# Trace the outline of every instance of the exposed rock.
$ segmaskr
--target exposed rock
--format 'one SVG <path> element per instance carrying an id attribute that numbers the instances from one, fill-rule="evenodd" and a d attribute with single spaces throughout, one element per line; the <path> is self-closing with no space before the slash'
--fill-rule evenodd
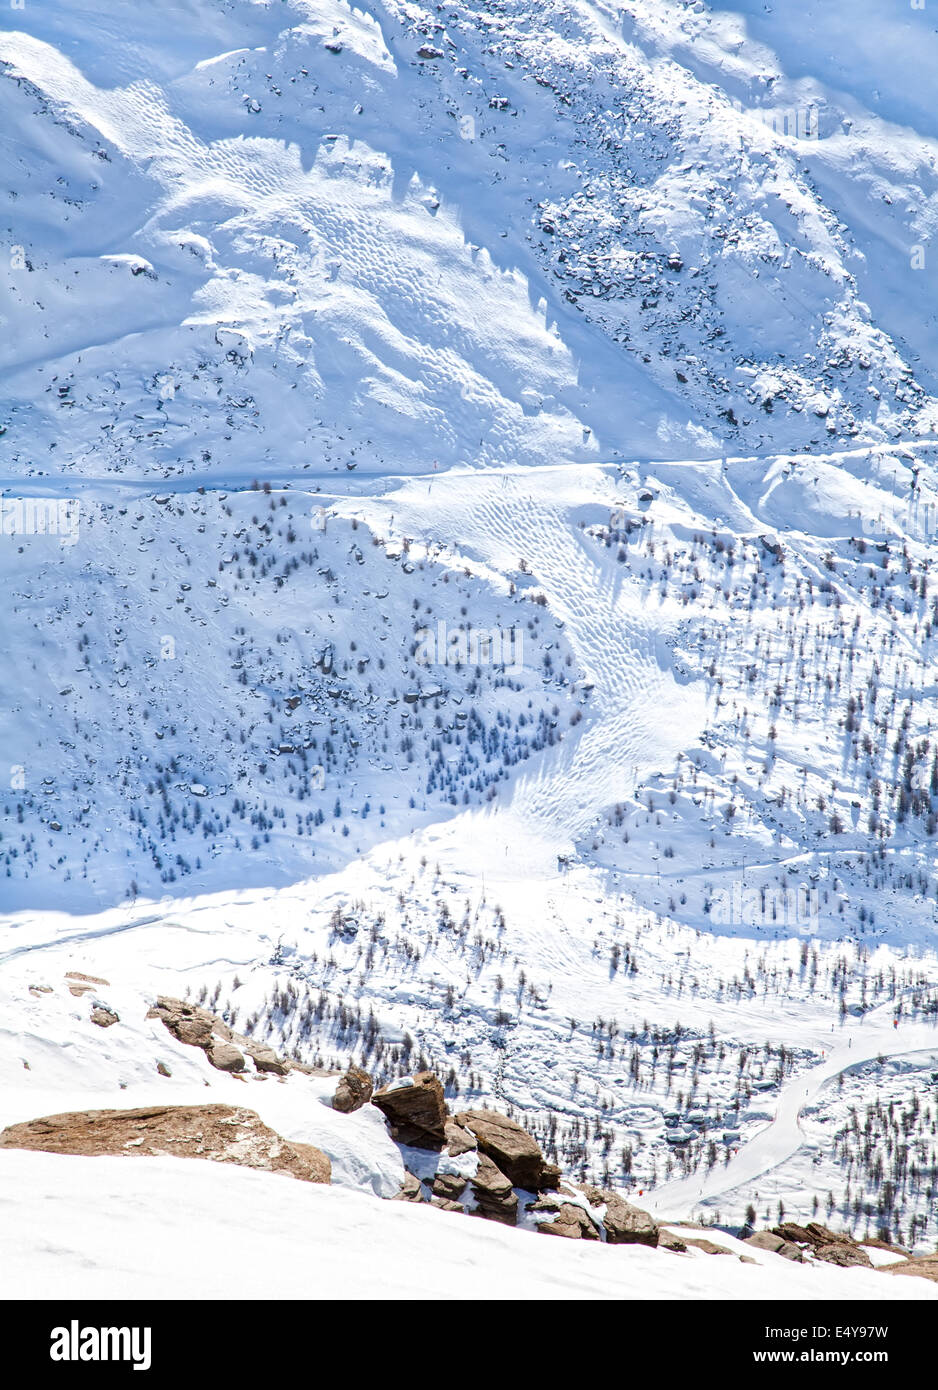
<path id="1" fill-rule="evenodd" d="M 393 1200 L 399 1200 L 415 1202 L 423 1202 L 422 1186 L 419 1179 L 406 1169 L 401 1190 Z"/>
<path id="2" fill-rule="evenodd" d="M 279 1057 L 267 1044 L 248 1042 L 239 1038 L 239 1042 L 254 1064 L 256 1071 L 263 1073 L 272 1073 L 278 1075 L 286 1075 L 290 1068 L 289 1063 Z"/>
<path id="3" fill-rule="evenodd" d="M 843 1267 L 861 1266 L 871 1268 L 872 1262 L 867 1253 L 854 1244 L 849 1244 L 841 1241 L 827 1245 L 815 1247 L 814 1254 L 817 1259 Z"/>
<path id="4" fill-rule="evenodd" d="M 206 1050 L 206 1054 L 210 1062 L 216 1069 L 227 1072 L 242 1072 L 245 1067 L 245 1061 L 241 1052 L 232 1044 L 212 1037 Z"/>
<path id="5" fill-rule="evenodd" d="M 603 1222 L 608 1244 L 641 1244 L 656 1247 L 659 1241 L 659 1227 L 647 1212 L 629 1203 L 616 1192 L 583 1184 L 580 1188 L 592 1206 L 605 1205 Z"/>
<path id="6" fill-rule="evenodd" d="M 105 1006 L 101 1005 L 97 1005 L 92 1008 L 90 1017 L 92 1022 L 101 1027 L 106 1028 L 112 1026 L 120 1021 L 117 1013 Z"/>
<path id="7" fill-rule="evenodd" d="M 856 1246 L 856 1242 L 852 1236 L 842 1233 L 837 1233 L 817 1222 L 810 1222 L 805 1228 L 793 1222 L 785 1222 L 773 1228 L 773 1233 L 785 1240 L 799 1244 L 819 1247 L 840 1244 Z"/>
<path id="8" fill-rule="evenodd" d="M 150 1009 L 147 1016 L 160 1018 L 169 1031 L 183 1044 L 206 1048 L 215 1032 L 226 1041 L 230 1034 L 230 1029 L 206 1009 L 173 998 L 160 996 L 154 1008 Z"/>
<path id="9" fill-rule="evenodd" d="M 908 1258 L 910 1259 L 882 1268 L 881 1273 L 911 1275 L 925 1278 L 938 1283 L 938 1253 L 924 1256 Z"/>
<path id="10" fill-rule="evenodd" d="M 763 1230 L 755 1233 L 746 1239 L 746 1243 L 758 1248 L 779 1254 L 786 1258 L 796 1262 L 801 1262 L 803 1258 L 801 1250 L 798 1245 L 784 1239 L 771 1231 Z"/>
<path id="11" fill-rule="evenodd" d="M 465 1191 L 467 1184 L 467 1179 L 458 1175 L 445 1173 L 436 1173 L 432 1183 L 432 1191 L 434 1196 L 450 1200 L 455 1202 Z"/>
<path id="12" fill-rule="evenodd" d="M 393 1137 L 400 1143 L 428 1149 L 441 1149 L 444 1142 L 447 1111 L 442 1084 L 432 1072 L 424 1072 L 392 1083 L 373 1094 L 373 1103 L 384 1113 L 390 1124 Z"/>
<path id="13" fill-rule="evenodd" d="M 556 1216 L 551 1220 L 542 1221 L 538 1225 L 538 1232 L 565 1238 L 599 1240 L 599 1235 L 596 1227 L 586 1211 L 578 1205 L 569 1202 L 560 1204 Z"/>
<path id="14" fill-rule="evenodd" d="M 359 1109 L 371 1100 L 374 1088 L 372 1079 L 369 1074 L 362 1069 L 351 1065 L 340 1079 L 332 1102 L 333 1108 L 343 1113 L 351 1113 Z"/>
<path id="15" fill-rule="evenodd" d="M 667 1231 L 663 1231 L 659 1233 L 659 1248 L 678 1253 L 686 1252 L 687 1246 L 683 1240 Z"/>
<path id="16" fill-rule="evenodd" d="M 109 987 L 110 982 L 100 977 L 94 977 L 78 971 L 68 971 L 65 975 L 69 990 L 73 996 L 80 997 L 91 990 L 96 986 Z"/>
<path id="17" fill-rule="evenodd" d="M 532 1191 L 555 1186 L 559 1176 L 558 1169 L 546 1164 L 538 1144 L 519 1124 L 496 1112 L 488 1110 L 469 1110 L 456 1115 L 456 1123 L 470 1129 L 477 1139 L 479 1150 L 492 1159 L 513 1185 Z"/>
<path id="18" fill-rule="evenodd" d="M 686 1245 L 700 1250 L 704 1253 L 711 1255 L 728 1255 L 732 1253 L 725 1247 L 719 1245 L 705 1238 L 700 1238 L 686 1237 Z"/>
<path id="19" fill-rule="evenodd" d="M 478 1146 L 475 1136 L 453 1120 L 448 1118 L 445 1122 L 444 1129 L 445 1147 L 450 1156 L 457 1157 L 476 1150 Z"/>
<path id="20" fill-rule="evenodd" d="M 60 1154 L 149 1156 L 160 1155 L 203 1159 L 270 1171 L 283 1172 L 303 1181 L 329 1183 L 332 1166 L 324 1153 L 310 1145 L 289 1143 L 269 1128 L 249 1109 L 219 1104 L 191 1106 L 156 1106 L 125 1110 L 82 1111 L 52 1115 L 8 1127 L 0 1135 L 0 1148 L 34 1150 Z"/>
<path id="21" fill-rule="evenodd" d="M 516 1224 L 517 1217 L 518 1199 L 508 1177 L 500 1171 L 488 1156 L 480 1153 L 476 1175 L 471 1180 L 472 1192 L 478 1204 L 478 1214 L 511 1225 Z"/>
<path id="22" fill-rule="evenodd" d="M 465 1209 L 459 1202 L 435 1196 L 431 1198 L 430 1204 L 441 1210 L 461 1213 L 465 1215 Z"/>
<path id="23" fill-rule="evenodd" d="M 171 1077 L 172 1073 L 163 1061 L 157 1061 L 157 1073 L 164 1077 Z"/>

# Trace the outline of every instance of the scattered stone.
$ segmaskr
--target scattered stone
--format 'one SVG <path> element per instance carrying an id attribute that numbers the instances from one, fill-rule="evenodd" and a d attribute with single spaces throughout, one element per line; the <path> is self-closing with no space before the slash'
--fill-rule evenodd
<path id="1" fill-rule="evenodd" d="M 333 1108 L 343 1113 L 352 1113 L 371 1101 L 374 1089 L 372 1078 L 362 1069 L 352 1065 L 340 1079 L 332 1102 Z"/>
<path id="2" fill-rule="evenodd" d="M 169 1068 L 161 1061 L 157 1061 L 157 1070 L 159 1075 L 166 1077 L 171 1077 L 172 1074 Z"/>
<path id="3" fill-rule="evenodd" d="M 445 1138 L 445 1124 L 447 1109 L 442 1084 L 432 1072 L 423 1072 L 416 1075 L 393 1082 L 379 1090 L 372 1098 L 373 1102 L 385 1115 L 391 1126 L 392 1136 L 400 1143 L 430 1150 L 442 1148 Z"/>
<path id="4" fill-rule="evenodd" d="M 188 1106 L 156 1106 L 125 1110 L 81 1111 L 48 1116 L 8 1127 L 0 1133 L 0 1148 L 91 1156 L 112 1155 L 171 1156 L 203 1159 L 288 1174 L 302 1181 L 329 1183 L 332 1169 L 327 1155 L 310 1145 L 289 1143 L 264 1124 L 253 1110 L 221 1104 Z"/>
<path id="5" fill-rule="evenodd" d="M 92 1022 L 103 1028 L 112 1026 L 120 1021 L 118 1014 L 104 1005 L 97 1005 L 92 1009 L 90 1017 Z"/>

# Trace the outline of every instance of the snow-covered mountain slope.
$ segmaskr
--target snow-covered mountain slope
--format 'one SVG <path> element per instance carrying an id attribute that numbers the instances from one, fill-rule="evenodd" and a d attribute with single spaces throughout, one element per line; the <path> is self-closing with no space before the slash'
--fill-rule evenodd
<path id="1" fill-rule="evenodd" d="M 938 521 L 932 231 L 938 134 L 924 91 L 936 34 L 925 12 L 854 6 L 849 27 L 814 8 L 503 0 L 482 6 L 228 0 L 224 4 L 27 6 L 0 35 L 0 286 L 0 566 L 5 592 L 0 710 L 3 1063 L 10 1118 L 127 1099 L 156 1066 L 138 1022 L 158 990 L 205 996 L 304 1061 L 343 1064 L 353 1055 L 384 1080 L 426 1061 L 460 1095 L 522 1114 L 551 1154 L 674 1218 L 696 1212 L 739 1228 L 749 1206 L 934 1245 L 938 762 L 932 552 Z M 81 1006 L 29 987 L 82 968 L 129 992 L 99 1071 L 101 1039 Z"/>

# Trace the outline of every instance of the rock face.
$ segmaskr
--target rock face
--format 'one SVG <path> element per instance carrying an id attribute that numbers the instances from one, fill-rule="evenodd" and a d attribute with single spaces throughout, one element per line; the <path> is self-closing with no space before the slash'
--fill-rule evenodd
<path id="1" fill-rule="evenodd" d="M 752 1245 L 756 1248 L 770 1251 L 797 1262 L 801 1262 L 803 1258 L 801 1250 L 798 1245 L 786 1240 L 770 1231 L 762 1230 L 747 1238 L 746 1243 Z"/>
<path id="2" fill-rule="evenodd" d="M 351 1066 L 340 1079 L 332 1102 L 333 1108 L 343 1113 L 351 1113 L 358 1110 L 372 1099 L 374 1087 L 372 1079 L 367 1072 L 355 1066 Z"/>
<path id="3" fill-rule="evenodd" d="M 373 1103 L 383 1112 L 390 1123 L 393 1137 L 400 1143 L 431 1150 L 442 1148 L 445 1141 L 445 1126 L 447 1110 L 442 1084 L 433 1073 L 425 1072 L 389 1084 L 374 1094 Z"/>
<path id="4" fill-rule="evenodd" d="M 288 1142 L 265 1125 L 253 1110 L 219 1104 L 199 1106 L 156 1106 L 125 1110 L 82 1111 L 53 1115 L 8 1127 L 0 1135 L 0 1148 L 26 1149 L 60 1154 L 149 1156 L 162 1155 L 204 1159 L 286 1174 L 307 1182 L 330 1183 L 332 1167 L 327 1156 L 313 1146 Z"/>
<path id="5" fill-rule="evenodd" d="M 641 1244 L 657 1247 L 659 1239 L 659 1228 L 649 1214 L 629 1203 L 616 1192 L 606 1189 L 600 1189 L 587 1185 L 580 1188 L 592 1206 L 605 1205 L 603 1221 L 607 1242 L 611 1244 Z"/>
<path id="6" fill-rule="evenodd" d="M 455 1115 L 456 1123 L 474 1134 L 481 1153 L 488 1156 L 514 1185 L 530 1191 L 538 1191 L 556 1187 L 560 1177 L 559 1170 L 553 1165 L 547 1164 L 536 1141 L 517 1123 L 496 1112 L 487 1110 L 469 1110 Z"/>

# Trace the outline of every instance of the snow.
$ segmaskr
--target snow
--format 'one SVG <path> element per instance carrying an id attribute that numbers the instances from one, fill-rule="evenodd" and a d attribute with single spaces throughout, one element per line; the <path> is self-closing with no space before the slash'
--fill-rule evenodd
<path id="1" fill-rule="evenodd" d="M 17 11 L 0 41 L 4 185 L 0 558 L 4 668 L 0 676 L 0 1123 L 76 1107 L 238 1098 L 280 1131 L 331 1154 L 338 1192 L 296 1195 L 360 1244 L 367 1221 L 413 1224 L 435 1270 L 437 1230 L 536 1282 L 566 1258 L 574 1287 L 593 1289 L 601 1255 L 553 1240 L 528 1270 L 521 1236 L 373 1200 L 397 1192 L 404 1162 L 376 1112 L 333 1113 L 329 1078 L 224 1077 L 145 1014 L 158 992 L 201 999 L 298 1059 L 340 1070 L 353 1058 L 388 1083 L 425 1064 L 444 1079 L 451 1104 L 511 1109 L 574 1176 L 612 1185 L 663 1216 L 740 1226 L 751 1202 L 762 1225 L 786 1215 L 934 1248 L 938 1037 L 935 532 L 938 527 L 938 404 L 933 345 L 938 283 L 929 272 L 937 171 L 928 13 L 860 1 L 844 19 L 807 3 L 703 5 L 505 0 L 496 15 L 476 5 L 169 3 L 158 26 L 141 10 L 51 2 Z M 424 661 L 421 632 L 496 633 L 522 634 L 520 663 Z M 745 1282 L 732 1260 L 662 1257 L 661 1279 Z M 101 1031 L 63 980 L 75 968 L 110 981 L 93 991 L 121 1020 Z M 785 1280 L 868 1280 L 863 1271 L 791 1271 Z M 42 1158 L 1 1156 L 24 1174 L 56 1171 Z M 818 139 L 779 127 L 813 112 Z M 211 1184 L 193 1173 L 192 1212 Z"/>
<path id="2" fill-rule="evenodd" d="M 554 1240 L 409 1203 L 383 1202 L 360 1193 L 300 1183 L 281 1176 L 186 1160 L 85 1158 L 1 1152 L 0 1157 L 0 1292 L 5 1298 L 241 1298 L 247 1285 L 253 1299 L 516 1299 L 520 1288 L 532 1297 L 559 1299 L 684 1298 L 935 1299 L 935 1286 L 922 1279 L 897 1279 L 866 1270 L 794 1266 L 767 1252 L 755 1252 L 755 1266 L 724 1257 L 689 1258 L 643 1248 Z"/>

